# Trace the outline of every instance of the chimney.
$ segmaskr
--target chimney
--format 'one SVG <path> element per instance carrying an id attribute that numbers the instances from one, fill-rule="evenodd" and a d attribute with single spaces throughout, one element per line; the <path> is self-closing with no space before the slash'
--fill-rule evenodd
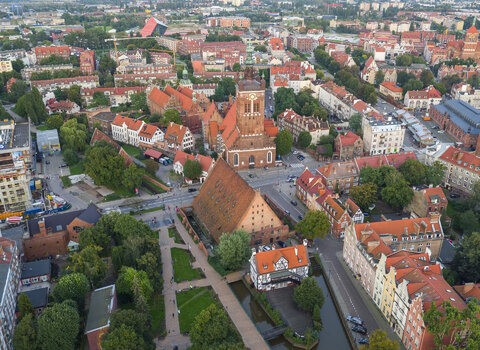
<path id="1" fill-rule="evenodd" d="M 306 248 L 308 244 L 308 240 L 307 239 L 303 239 L 303 244 Z"/>
<path id="2" fill-rule="evenodd" d="M 295 256 L 298 256 L 298 250 L 296 246 L 295 246 L 294 250 L 295 252 Z"/>
<path id="3" fill-rule="evenodd" d="M 250 249 L 252 250 L 252 257 L 256 255 L 256 249 L 254 248 Z"/>
<path id="4" fill-rule="evenodd" d="M 416 234 L 418 235 L 420 232 L 420 224 L 419 226 L 418 222 L 414 222 L 415 231 L 415 235 Z"/>
<path id="5" fill-rule="evenodd" d="M 425 221 L 422 220 L 421 223 L 422 230 L 423 234 L 426 234 L 427 227 L 427 223 L 426 225 Z"/>
<path id="6" fill-rule="evenodd" d="M 45 222 L 43 218 L 39 220 L 38 223 L 40 234 L 40 236 L 46 236 L 47 234 L 45 226 Z"/>

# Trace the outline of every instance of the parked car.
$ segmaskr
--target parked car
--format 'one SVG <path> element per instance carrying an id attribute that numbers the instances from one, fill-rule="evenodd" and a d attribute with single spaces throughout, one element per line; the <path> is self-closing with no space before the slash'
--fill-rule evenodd
<path id="1" fill-rule="evenodd" d="M 451 193 L 450 196 L 450 198 L 459 198 L 460 196 L 460 195 L 455 193 Z"/>
<path id="2" fill-rule="evenodd" d="M 297 158 L 301 161 L 302 161 L 306 158 L 304 156 L 300 155 L 298 155 Z"/>
<path id="3" fill-rule="evenodd" d="M 67 167 L 68 167 L 68 164 L 66 163 L 62 163 L 60 166 L 60 168 Z"/>
<path id="4" fill-rule="evenodd" d="M 252 178 L 256 177 L 252 174 L 248 174 L 248 177 Z"/>
<path id="5" fill-rule="evenodd" d="M 48 160 L 47 159 L 45 163 L 47 164 L 50 164 L 50 161 Z"/>
<path id="6" fill-rule="evenodd" d="M 285 242 L 281 241 L 276 242 L 278 243 L 281 248 L 285 248 L 286 246 Z"/>
<path id="7" fill-rule="evenodd" d="M 445 133 L 445 131 L 443 130 L 439 130 L 438 133 L 441 134 Z"/>
<path id="8" fill-rule="evenodd" d="M 365 345 L 369 344 L 369 339 L 367 338 L 359 338 L 358 341 L 359 344 L 364 345 Z"/>
<path id="9" fill-rule="evenodd" d="M 293 206 L 297 206 L 297 202 L 293 200 L 290 202 Z"/>
<path id="10" fill-rule="evenodd" d="M 351 330 L 354 332 L 359 333 L 365 335 L 367 334 L 367 329 L 365 327 L 358 325 L 354 325 L 356 326 L 351 327 Z"/>
<path id="11" fill-rule="evenodd" d="M 198 190 L 195 188 L 190 188 L 189 187 L 188 192 L 195 192 Z"/>
<path id="12" fill-rule="evenodd" d="M 347 321 L 349 321 L 355 324 L 355 325 L 359 325 L 362 326 L 363 324 L 363 322 L 360 318 L 349 315 L 349 316 L 346 317 Z"/>
<path id="13" fill-rule="evenodd" d="M 266 245 L 263 247 L 263 251 L 270 251 L 271 249 L 272 248 Z"/>
<path id="14" fill-rule="evenodd" d="M 305 218 L 301 215 L 299 215 L 298 218 L 299 220 L 303 220 Z"/>
<path id="15" fill-rule="evenodd" d="M 290 211 L 289 210 L 285 210 L 285 214 L 290 215 Z"/>

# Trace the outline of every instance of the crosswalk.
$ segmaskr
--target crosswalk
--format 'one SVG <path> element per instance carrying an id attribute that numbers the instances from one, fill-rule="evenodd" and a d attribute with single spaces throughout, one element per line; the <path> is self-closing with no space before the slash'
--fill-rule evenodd
<path id="1" fill-rule="evenodd" d="M 304 168 L 305 166 L 304 164 L 298 163 L 292 163 L 294 164 L 290 164 L 292 168 Z"/>

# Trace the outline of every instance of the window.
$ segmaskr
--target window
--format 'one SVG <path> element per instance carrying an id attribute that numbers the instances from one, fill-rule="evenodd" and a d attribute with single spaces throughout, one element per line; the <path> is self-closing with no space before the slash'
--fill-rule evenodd
<path id="1" fill-rule="evenodd" d="M 234 154 L 234 166 L 238 166 L 239 164 L 239 156 L 238 154 Z"/>
<path id="2" fill-rule="evenodd" d="M 251 105 L 249 103 L 245 103 L 245 113 L 250 113 L 251 111 Z"/>
<path id="3" fill-rule="evenodd" d="M 272 161 L 272 152 L 269 151 L 267 154 L 267 163 L 271 163 Z"/>
<path id="4" fill-rule="evenodd" d="M 259 103 L 255 103 L 254 106 L 254 112 L 259 112 Z"/>

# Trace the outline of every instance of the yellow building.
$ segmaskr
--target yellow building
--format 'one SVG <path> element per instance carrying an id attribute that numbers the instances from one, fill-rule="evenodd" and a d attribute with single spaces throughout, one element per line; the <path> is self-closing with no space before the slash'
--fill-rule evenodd
<path id="1" fill-rule="evenodd" d="M 389 322 L 391 317 L 392 312 L 395 294 L 396 284 L 396 269 L 393 267 L 391 267 L 388 272 L 385 276 L 384 287 L 382 295 L 381 305 L 380 309 Z"/>
<path id="2" fill-rule="evenodd" d="M 0 61 L 0 73 L 7 72 L 9 72 L 13 70 L 12 63 L 11 61 Z"/>

